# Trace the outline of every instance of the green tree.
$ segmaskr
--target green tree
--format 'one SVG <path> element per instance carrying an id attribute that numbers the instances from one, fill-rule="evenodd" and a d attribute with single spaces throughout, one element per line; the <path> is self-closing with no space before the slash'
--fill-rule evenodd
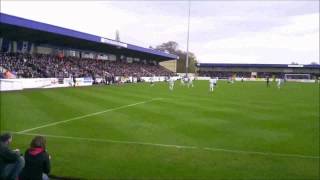
<path id="1" fill-rule="evenodd" d="M 178 43 L 173 41 L 169 41 L 165 43 L 163 43 L 160 45 L 156 46 L 156 48 L 155 49 L 163 51 L 168 51 L 168 52 L 173 54 L 177 52 L 178 50 Z"/>
<path id="2" fill-rule="evenodd" d="M 177 61 L 177 72 L 180 73 L 185 73 L 186 69 L 186 60 L 187 52 L 180 50 L 179 47 L 178 43 L 174 41 L 169 41 L 167 42 L 157 46 L 156 47 L 155 49 L 169 52 L 169 53 L 177 55 L 179 58 Z M 196 64 L 197 62 L 195 54 L 191 52 L 189 52 L 189 65 L 188 72 L 191 73 L 195 73 L 196 69 Z"/>

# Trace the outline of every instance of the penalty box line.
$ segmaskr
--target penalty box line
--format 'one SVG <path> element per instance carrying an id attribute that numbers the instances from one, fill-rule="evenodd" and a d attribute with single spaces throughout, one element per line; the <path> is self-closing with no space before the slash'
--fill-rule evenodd
<path id="1" fill-rule="evenodd" d="M 131 104 L 121 106 L 104 110 L 102 111 L 97 112 L 88 114 L 82 116 L 78 116 L 73 118 L 68 119 L 56 122 L 47 124 L 40 126 L 23 130 L 16 133 L 26 133 L 35 130 L 47 127 L 54 126 L 59 124 L 66 123 L 68 122 L 77 120 L 98 115 L 109 112 L 113 111 L 130 107 L 142 104 L 148 103 L 154 101 L 161 100 L 164 98 L 153 98 L 153 99 L 146 101 L 139 102 Z"/>
<path id="2" fill-rule="evenodd" d="M 45 134 L 27 133 L 13 132 L 13 133 L 18 135 L 35 136 L 43 136 L 51 138 L 61 139 L 76 140 L 80 141 L 101 142 L 106 143 L 127 144 L 131 144 L 138 145 L 151 146 L 168 148 L 185 149 L 192 149 L 208 151 L 222 152 L 238 154 L 252 155 L 256 155 L 274 157 L 291 158 L 312 159 L 320 159 L 320 156 L 315 156 L 299 154 L 295 154 L 277 153 L 270 152 L 248 151 L 243 150 L 227 149 L 223 148 L 205 147 L 192 146 L 180 145 L 167 144 L 153 143 L 146 142 L 132 141 L 125 141 L 119 140 L 103 139 L 91 138 L 75 137 L 69 136 L 49 135 Z"/>

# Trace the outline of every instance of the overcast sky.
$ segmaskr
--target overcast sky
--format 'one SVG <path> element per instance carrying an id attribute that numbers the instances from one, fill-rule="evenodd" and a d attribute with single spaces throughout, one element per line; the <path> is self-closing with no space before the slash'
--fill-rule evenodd
<path id="1" fill-rule="evenodd" d="M 287 63 L 296 62 L 308 65 L 311 61 L 319 62 L 319 1 L 305 1 L 299 0 L 287 1 L 255 1 L 191 1 L 190 41 L 189 46 L 190 51 L 195 53 L 199 62 L 206 63 L 215 63 L 219 62 L 230 63 Z M 23 1 L 1 0 L 1 12 L 80 31 L 113 39 L 115 38 L 115 31 L 119 29 L 121 41 L 145 47 L 154 46 L 171 40 L 178 42 L 181 49 L 186 51 L 188 1 L 66 1 Z"/>

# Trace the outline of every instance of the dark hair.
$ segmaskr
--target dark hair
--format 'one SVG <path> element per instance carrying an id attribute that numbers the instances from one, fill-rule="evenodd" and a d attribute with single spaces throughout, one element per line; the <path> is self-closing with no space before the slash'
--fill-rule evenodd
<path id="1" fill-rule="evenodd" d="M 36 136 L 36 138 L 35 136 L 31 142 L 30 147 L 33 148 L 39 147 L 45 149 L 46 149 L 46 139 L 42 136 Z"/>
<path id="2" fill-rule="evenodd" d="M 3 133 L 5 134 L 1 134 L 0 139 L 1 142 L 7 142 L 11 137 L 12 139 L 12 135 L 9 133 Z"/>

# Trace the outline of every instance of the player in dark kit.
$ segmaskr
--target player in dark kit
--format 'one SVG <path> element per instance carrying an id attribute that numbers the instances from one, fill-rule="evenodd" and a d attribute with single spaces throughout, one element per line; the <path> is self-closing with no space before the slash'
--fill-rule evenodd
<path id="1" fill-rule="evenodd" d="M 267 76 L 266 83 L 267 83 L 267 87 L 269 87 L 270 79 L 269 81 L 269 76 Z"/>
<path id="2" fill-rule="evenodd" d="M 74 74 L 72 78 L 73 78 L 73 87 L 76 87 L 76 78 Z"/>

